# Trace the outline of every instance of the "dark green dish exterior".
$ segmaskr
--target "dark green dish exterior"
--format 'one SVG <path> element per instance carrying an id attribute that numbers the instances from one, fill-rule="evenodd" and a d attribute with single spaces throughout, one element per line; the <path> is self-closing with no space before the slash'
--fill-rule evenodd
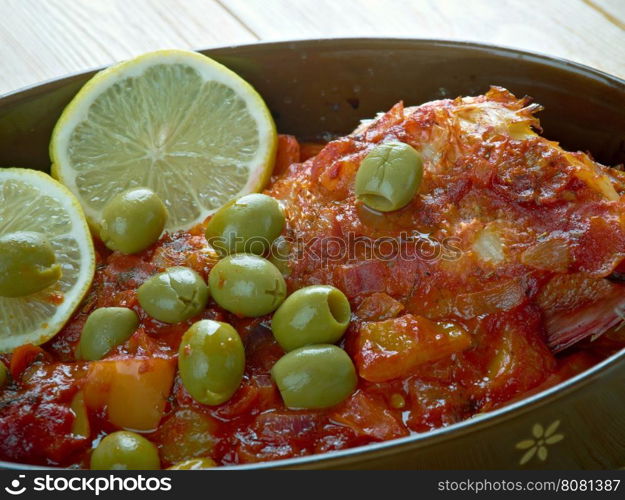
<path id="1" fill-rule="evenodd" d="M 567 149 L 590 151 L 599 162 L 614 165 L 625 161 L 625 81 L 571 62 L 514 50 L 461 42 L 397 39 L 337 39 L 270 43 L 202 51 L 231 68 L 257 88 L 273 112 L 280 132 L 307 138 L 349 133 L 361 119 L 371 117 L 402 99 L 408 106 L 437 98 L 484 93 L 490 84 L 504 86 L 519 96 L 528 94 L 546 108 L 539 115 L 546 137 L 557 140 Z M 554 388 L 494 412 L 430 433 L 338 452 L 298 459 L 235 467 L 239 469 L 283 468 L 336 469 L 374 468 L 387 469 L 576 469 L 619 468 L 625 466 L 625 352 L 619 353 L 582 374 Z M 49 169 L 48 143 L 52 127 L 65 105 L 94 71 L 14 92 L 0 98 L 0 165 Z M 5 468 L 33 468 L 18 464 L 0 463 Z"/>

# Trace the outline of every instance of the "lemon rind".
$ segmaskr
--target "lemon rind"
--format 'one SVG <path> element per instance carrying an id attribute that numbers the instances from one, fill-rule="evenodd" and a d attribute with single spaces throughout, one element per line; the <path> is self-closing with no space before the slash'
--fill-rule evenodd
<path id="1" fill-rule="evenodd" d="M 54 197 L 61 205 L 69 215 L 72 225 L 72 232 L 66 234 L 71 234 L 77 242 L 81 257 L 80 271 L 75 284 L 64 296 L 54 315 L 48 319 L 47 324 L 18 337 L 0 337 L 0 352 L 7 352 L 27 343 L 39 345 L 53 338 L 64 326 L 78 307 L 91 286 L 95 271 L 95 252 L 90 232 L 81 205 L 69 189 L 45 173 L 33 170 L 21 168 L 0 168 L 0 181 L 10 179 L 25 180 L 44 194 Z"/>

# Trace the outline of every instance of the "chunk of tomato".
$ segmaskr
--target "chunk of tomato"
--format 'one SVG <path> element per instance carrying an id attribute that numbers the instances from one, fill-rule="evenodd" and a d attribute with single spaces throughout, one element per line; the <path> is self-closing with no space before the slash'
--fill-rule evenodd
<path id="1" fill-rule="evenodd" d="M 366 322 L 362 324 L 356 344 L 355 360 L 360 376 L 371 382 L 381 382 L 409 375 L 419 365 L 444 358 L 452 354 L 467 349 L 471 344 L 471 335 L 463 328 L 454 322 L 433 322 L 424 317 L 407 314 L 397 318 L 374 322 Z"/>
<path id="2" fill-rule="evenodd" d="M 46 355 L 45 351 L 40 347 L 32 344 L 25 344 L 15 349 L 11 357 L 9 370 L 13 379 L 18 379 L 27 367 L 39 358 L 44 358 Z"/>
<path id="3" fill-rule="evenodd" d="M 384 401 L 359 390 L 343 403 L 330 415 L 331 419 L 352 429 L 358 435 L 381 441 L 398 438 L 408 435 L 408 431 L 396 416 L 389 410 Z"/>

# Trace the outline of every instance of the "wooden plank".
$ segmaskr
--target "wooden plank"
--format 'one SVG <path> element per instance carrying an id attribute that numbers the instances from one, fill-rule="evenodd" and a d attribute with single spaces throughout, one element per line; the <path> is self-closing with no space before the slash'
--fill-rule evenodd
<path id="1" fill-rule="evenodd" d="M 339 1 L 331 0 L 263 0 L 261 9 L 257 2 L 246 0 L 225 0 L 229 10 L 261 38 L 277 39 L 346 36 L 388 36 L 457 39 L 492 43 L 560 56 L 589 65 L 625 78 L 625 30 L 584 0 L 469 0 L 396 0 L 392 1 L 372 0 Z M 606 0 L 615 6 L 623 6 L 622 0 Z"/>
<path id="2" fill-rule="evenodd" d="M 625 2 L 622 0 L 582 0 L 585 4 L 594 9 L 600 14 L 609 22 L 625 30 Z"/>
<path id="3" fill-rule="evenodd" d="M 146 51 L 162 48 L 199 48 L 255 41 L 256 37 L 218 3 L 212 0 L 99 0 L 0 0 L 0 94 L 29 84 L 121 60 Z"/>
<path id="4" fill-rule="evenodd" d="M 512 46 L 566 57 L 625 77 L 625 3 L 621 0 L 529 0 L 522 2 L 510 0 L 340 0 L 80 0 L 0 0 L 0 93 L 43 80 L 113 62 L 145 51 L 168 47 L 193 48 L 248 42 L 256 40 L 342 36 L 394 36 L 463 39 Z"/>

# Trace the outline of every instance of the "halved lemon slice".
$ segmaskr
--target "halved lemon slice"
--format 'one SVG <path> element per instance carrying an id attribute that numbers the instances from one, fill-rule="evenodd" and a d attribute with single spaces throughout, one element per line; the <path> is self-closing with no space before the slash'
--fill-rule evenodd
<path id="1" fill-rule="evenodd" d="M 203 221 L 209 214 L 234 197 L 262 189 L 273 169 L 277 138 L 274 122 L 263 100 L 251 86 L 233 72 L 209 58 L 194 52 L 175 50 L 164 50 L 146 54 L 107 69 L 97 74 L 83 87 L 64 111 L 54 130 L 51 143 L 52 172 L 79 198 L 89 222 L 98 230 L 103 206 L 117 193 L 135 187 L 148 187 L 157 193 L 168 207 L 169 215 L 166 230 L 184 229 Z"/>
<path id="2" fill-rule="evenodd" d="M 62 328 L 89 289 L 95 271 L 95 256 L 90 232 L 81 208 L 74 196 L 62 185 L 46 174 L 34 170 L 15 168 L 0 168 L 0 237 L 17 232 L 35 232 L 44 235 L 51 245 L 61 270 L 61 278 L 49 287 L 36 293 L 20 297 L 10 297 L 0 296 L 0 352 L 6 352 L 26 343 L 40 344 L 51 338 Z"/>

